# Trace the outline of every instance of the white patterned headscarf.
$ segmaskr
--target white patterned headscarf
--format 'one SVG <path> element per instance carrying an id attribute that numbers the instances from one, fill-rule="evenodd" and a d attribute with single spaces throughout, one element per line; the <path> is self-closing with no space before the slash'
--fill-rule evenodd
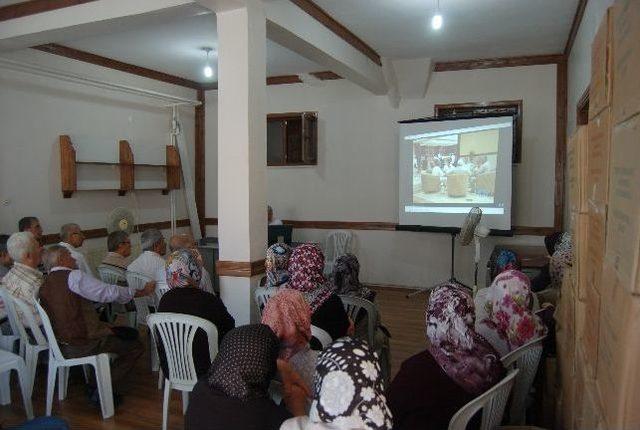
<path id="1" fill-rule="evenodd" d="M 380 367 L 376 353 L 371 351 L 365 341 L 346 337 L 335 341 L 319 355 L 316 367 L 313 400 L 309 416 L 311 422 L 332 423 L 332 428 L 351 429 L 390 430 L 393 426 L 391 413 L 386 401 Z"/>

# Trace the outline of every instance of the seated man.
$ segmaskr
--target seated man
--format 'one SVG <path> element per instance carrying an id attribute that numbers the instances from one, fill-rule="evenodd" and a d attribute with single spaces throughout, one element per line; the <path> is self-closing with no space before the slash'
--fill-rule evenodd
<path id="1" fill-rule="evenodd" d="M 7 274 L 13 265 L 13 261 L 7 250 L 7 242 L 9 238 L 9 235 L 4 235 L 0 235 L 0 280 Z"/>
<path id="2" fill-rule="evenodd" d="M 108 254 L 102 259 L 102 264 L 112 266 L 118 269 L 126 270 L 129 263 L 128 258 L 131 254 L 131 243 L 129 234 L 123 231 L 116 231 L 109 234 L 107 238 L 107 242 Z"/>
<path id="3" fill-rule="evenodd" d="M 195 252 L 199 259 L 201 265 L 203 264 L 202 257 L 196 246 L 196 242 L 190 234 L 176 234 L 169 239 L 169 248 L 171 252 L 174 252 L 181 249 L 189 249 Z M 209 273 L 204 266 L 202 268 L 202 276 L 198 288 L 215 295 L 211 278 Z"/>
<path id="4" fill-rule="evenodd" d="M 42 235 L 43 231 L 40 223 L 37 217 L 32 216 L 28 216 L 20 219 L 18 225 L 18 232 L 30 232 L 38 243 L 42 246 Z"/>
<path id="5" fill-rule="evenodd" d="M 166 275 L 168 285 L 171 289 L 163 295 L 159 303 L 158 312 L 170 312 L 191 315 L 206 319 L 215 325 L 218 333 L 218 344 L 228 332 L 235 327 L 235 320 L 229 313 L 221 299 L 214 295 L 204 291 L 199 288 L 201 273 L 201 263 L 192 249 L 181 249 L 174 252 L 168 257 L 166 265 Z M 213 357 L 209 357 L 208 341 L 205 333 L 199 330 L 195 336 L 193 344 L 193 356 L 197 375 L 201 377 L 207 373 Z M 164 374 L 168 375 L 165 355 L 163 349 L 159 348 L 160 361 Z"/>
<path id="6" fill-rule="evenodd" d="M 60 235 L 61 240 L 60 245 L 68 249 L 71 255 L 78 265 L 78 269 L 85 273 L 93 276 L 93 273 L 88 263 L 84 254 L 79 249 L 82 245 L 85 238 L 83 233 L 78 224 L 72 223 L 62 225 Z"/>
<path id="7" fill-rule="evenodd" d="M 165 265 L 165 261 L 163 257 L 166 253 L 167 247 L 162 233 L 158 229 L 152 228 L 145 231 L 141 234 L 141 245 L 143 252 L 128 266 L 127 270 L 145 275 L 156 282 L 159 285 L 166 285 Z M 151 308 L 155 308 L 155 300 L 152 298 L 147 298 L 147 305 Z"/>
<path id="8" fill-rule="evenodd" d="M 30 307 L 39 324 L 40 320 L 35 308 L 34 301 L 34 297 L 37 296 L 43 282 L 43 275 L 37 268 L 41 261 L 40 245 L 29 232 L 19 232 L 11 235 L 7 242 L 8 253 L 14 262 L 13 266 L 2 280 L 3 287 L 13 296 L 23 300 Z M 26 323 L 21 313 L 17 310 L 20 318 Z"/>
<path id="9" fill-rule="evenodd" d="M 133 367 L 136 361 L 144 352 L 143 346 L 137 338 L 137 330 L 126 327 L 112 327 L 108 324 L 100 321 L 90 301 L 105 303 L 115 302 L 124 304 L 136 297 L 151 295 L 155 290 L 155 282 L 148 282 L 142 290 L 134 291 L 128 288 L 107 284 L 77 269 L 77 263 L 65 246 L 55 245 L 47 249 L 46 262 L 49 272 L 40 290 L 40 300 L 43 307 L 47 312 L 63 355 L 67 358 L 74 358 L 103 353 L 113 353 L 118 356 L 111 363 L 111 374 L 113 386 L 118 385 Z M 89 382 L 91 401 L 98 402 L 98 397 L 93 372 L 89 372 L 91 380 Z"/>

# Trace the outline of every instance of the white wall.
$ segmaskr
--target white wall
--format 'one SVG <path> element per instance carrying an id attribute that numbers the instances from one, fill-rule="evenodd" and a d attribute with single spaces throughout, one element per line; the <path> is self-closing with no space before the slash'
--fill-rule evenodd
<path id="1" fill-rule="evenodd" d="M 313 167 L 269 167 L 267 174 L 269 203 L 274 207 L 279 218 L 301 220 L 369 221 L 397 222 L 398 204 L 398 120 L 433 115 L 433 104 L 445 103 L 494 101 L 523 99 L 524 109 L 522 163 L 515 168 L 515 184 L 514 201 L 515 225 L 548 227 L 553 225 L 556 69 L 554 65 L 437 73 L 432 76 L 426 99 L 403 102 L 398 110 L 391 107 L 386 96 L 375 96 L 345 80 L 325 82 L 322 87 L 312 87 L 301 84 L 269 86 L 267 92 L 268 112 L 317 111 L 319 116 L 319 132 L 318 165 Z M 356 252 L 362 263 L 362 278 L 365 282 L 411 286 L 428 285 L 449 275 L 449 237 L 436 234 L 375 231 L 356 231 Z M 467 248 L 459 251 L 459 276 L 469 282 L 472 276 L 472 250 Z M 327 230 L 297 229 L 293 239 L 323 242 Z M 541 238 L 520 237 L 507 239 L 514 243 L 541 243 Z M 207 154 L 214 146 L 207 121 Z M 498 239 L 491 238 L 483 246 L 485 255 Z M 207 216 L 214 217 L 211 204 L 207 201 Z M 211 175 L 207 174 L 207 187 L 211 186 Z M 207 118 L 214 113 L 208 109 Z"/>
<path id="2" fill-rule="evenodd" d="M 67 133 L 77 147 L 78 157 L 117 161 L 119 139 L 128 139 L 137 162 L 164 162 L 165 145 L 169 143 L 171 111 L 158 102 L 151 102 L 138 96 L 128 95 L 15 71 L 0 69 L 0 180 L 0 231 L 8 233 L 16 231 L 18 218 L 28 215 L 38 216 L 42 222 L 45 233 L 56 233 L 63 223 L 76 222 L 86 229 L 105 227 L 108 212 L 118 206 L 131 208 L 136 214 L 138 223 L 170 220 L 169 196 L 164 196 L 158 191 L 139 191 L 120 198 L 115 191 L 89 191 L 75 193 L 72 198 L 63 199 L 61 192 L 60 168 L 58 136 Z M 25 50 L 2 56 L 11 59 L 43 65 L 56 69 L 183 97 L 195 98 L 195 91 L 32 50 Z M 185 136 L 193 166 L 194 108 L 181 108 L 180 112 Z M 78 180 L 91 177 L 110 179 L 112 175 L 84 167 L 78 174 Z M 180 190 L 177 197 L 179 219 L 187 217 L 183 196 Z M 84 248 L 105 247 L 105 238 L 87 242 Z"/>

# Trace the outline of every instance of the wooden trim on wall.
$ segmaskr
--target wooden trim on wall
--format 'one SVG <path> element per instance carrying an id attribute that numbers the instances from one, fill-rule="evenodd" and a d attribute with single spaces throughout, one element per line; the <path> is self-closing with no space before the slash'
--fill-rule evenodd
<path id="1" fill-rule="evenodd" d="M 522 235 L 541 236 L 545 236 L 554 233 L 557 229 L 554 227 L 536 227 L 518 226 L 514 226 L 512 229 L 514 235 Z"/>
<path id="2" fill-rule="evenodd" d="M 205 225 L 218 225 L 218 219 L 216 218 L 204 218 L 204 221 Z"/>
<path id="3" fill-rule="evenodd" d="M 556 140 L 555 163 L 555 184 L 554 207 L 554 227 L 557 231 L 561 231 L 563 227 L 564 195 L 564 174 L 566 158 L 567 109 L 568 99 L 568 77 L 567 56 L 557 65 L 556 92 Z"/>
<path id="4" fill-rule="evenodd" d="M 205 162 L 205 92 L 202 88 L 197 91 L 197 99 L 201 104 L 195 107 L 195 182 L 194 188 L 195 198 L 195 202 L 199 219 L 201 235 L 205 237 L 205 196 L 206 184 L 205 177 L 206 177 Z"/>
<path id="5" fill-rule="evenodd" d="M 220 260 L 216 261 L 216 276 L 240 277 L 247 278 L 259 275 L 265 272 L 265 259 L 250 262 L 226 261 Z"/>
<path id="6" fill-rule="evenodd" d="M 151 228 L 155 228 L 161 230 L 171 229 L 171 221 L 161 221 L 159 222 L 154 222 L 135 225 L 134 232 L 141 232 Z M 96 229 L 82 229 L 85 239 L 104 238 L 108 236 L 107 228 L 98 228 Z M 50 233 L 42 236 L 42 245 L 48 245 L 60 242 L 60 237 L 58 233 Z M 190 226 L 190 219 L 180 219 L 176 221 L 176 227 L 186 227 Z"/>
<path id="7" fill-rule="evenodd" d="M 558 64 L 563 60 L 563 54 L 551 54 L 547 55 L 520 56 L 512 57 L 489 58 L 481 59 L 475 59 L 456 61 L 440 62 L 436 62 L 434 66 L 434 72 L 441 72 L 467 70 L 527 66 L 539 65 Z"/>
<path id="8" fill-rule="evenodd" d="M 317 78 L 321 80 L 338 80 L 343 79 L 341 76 L 331 71 L 321 71 L 319 72 L 311 72 L 310 74 Z"/>
<path id="9" fill-rule="evenodd" d="M 27 16 L 59 9 L 91 2 L 96 0 L 31 0 L 29 1 L 24 1 L 20 3 L 12 4 L 6 6 L 0 7 L 0 22 Z"/>
<path id="10" fill-rule="evenodd" d="M 298 75 L 281 75 L 279 76 L 275 76 L 267 77 L 267 85 L 273 85 L 292 84 L 301 83 L 303 82 Z"/>
<path id="11" fill-rule="evenodd" d="M 310 0 L 289 0 L 319 22 L 354 48 L 363 54 L 380 67 L 381 63 L 380 55 L 371 47 L 347 28 L 332 17 L 322 8 Z"/>
<path id="12" fill-rule="evenodd" d="M 358 230 L 376 230 L 395 231 L 397 223 L 391 222 L 365 222 L 343 221 L 307 221 L 283 220 L 283 224 L 290 225 L 295 228 L 318 229 L 335 229 Z"/>
<path id="13" fill-rule="evenodd" d="M 574 17 L 572 24 L 564 50 L 564 56 L 568 57 L 575 41 L 576 36 L 582 21 L 587 4 L 588 0 L 579 0 Z"/>
<path id="14" fill-rule="evenodd" d="M 187 79 L 162 72 L 108 58 L 88 52 L 57 44 L 52 43 L 33 47 L 35 49 L 52 54 L 120 71 L 171 84 L 198 90 L 203 86 L 200 83 Z"/>

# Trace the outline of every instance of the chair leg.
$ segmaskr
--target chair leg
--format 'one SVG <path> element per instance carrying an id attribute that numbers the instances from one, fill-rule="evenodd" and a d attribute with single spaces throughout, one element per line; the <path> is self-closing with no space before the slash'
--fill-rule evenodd
<path id="1" fill-rule="evenodd" d="M 164 380 L 164 376 L 163 373 L 162 368 L 160 368 L 158 374 L 158 390 L 162 389 L 162 385 Z"/>
<path id="2" fill-rule="evenodd" d="M 159 359 L 154 337 L 151 333 L 149 333 L 150 345 L 150 351 L 151 365 L 152 371 L 158 371 L 159 369 Z"/>
<path id="3" fill-rule="evenodd" d="M 182 407 L 183 415 L 185 415 L 188 407 L 189 399 L 189 394 L 191 394 L 187 391 L 182 391 Z"/>
<path id="4" fill-rule="evenodd" d="M 114 415 L 114 409 L 112 385 L 109 358 L 107 354 L 100 354 L 96 356 L 95 369 L 97 386 L 99 394 L 103 419 L 107 419 Z"/>
<path id="5" fill-rule="evenodd" d="M 162 430 L 166 430 L 168 425 L 168 416 L 169 402 L 171 390 L 171 383 L 169 380 L 165 380 L 164 392 L 163 401 L 163 417 Z"/>
<path id="6" fill-rule="evenodd" d="M 48 374 L 47 383 L 46 408 L 46 415 L 50 416 L 52 412 L 52 405 L 55 388 L 56 380 L 56 374 L 58 370 L 54 363 L 54 359 L 51 353 L 49 356 Z"/>
<path id="7" fill-rule="evenodd" d="M 6 370 L 0 374 L 0 405 L 7 405 L 11 403 L 10 379 L 11 370 Z"/>
<path id="8" fill-rule="evenodd" d="M 65 399 L 67 395 L 68 380 L 69 374 L 69 367 L 58 367 L 58 399 L 61 401 Z"/>
<path id="9" fill-rule="evenodd" d="M 34 419 L 33 408 L 31 399 L 30 390 L 29 376 L 26 367 L 21 363 L 19 367 L 16 369 L 18 373 L 20 386 L 23 399 L 24 406 L 28 420 Z"/>
<path id="10" fill-rule="evenodd" d="M 29 377 L 29 396 L 32 396 L 35 378 L 38 359 L 38 354 L 34 348 L 28 347 L 25 354 L 25 362 L 27 370 Z"/>

